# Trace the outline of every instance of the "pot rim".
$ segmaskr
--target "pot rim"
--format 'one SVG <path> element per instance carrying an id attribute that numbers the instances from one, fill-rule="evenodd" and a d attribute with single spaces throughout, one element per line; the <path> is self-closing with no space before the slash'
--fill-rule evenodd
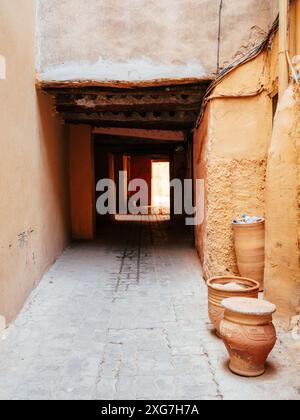
<path id="1" fill-rule="evenodd" d="M 257 221 L 252 223 L 233 223 L 232 221 L 232 226 L 245 227 L 252 227 L 257 225 L 264 224 L 265 222 L 265 218 L 261 218 Z"/>
<path id="2" fill-rule="evenodd" d="M 251 298 L 237 297 L 232 298 L 228 298 L 224 299 L 221 303 L 222 306 L 225 310 L 225 317 L 227 312 L 232 313 L 240 315 L 261 317 L 273 315 L 277 310 L 276 305 L 268 301 L 259 299 Z"/>
<path id="3" fill-rule="evenodd" d="M 254 292 L 257 290 L 259 291 L 260 287 L 260 285 L 258 281 L 249 278 L 236 276 L 215 276 L 217 277 L 210 278 L 207 282 L 207 286 L 212 289 L 216 291 L 223 291 L 218 287 L 216 287 L 213 283 L 218 282 L 216 281 L 228 280 L 228 283 L 233 282 L 238 282 L 242 283 L 242 281 L 246 281 L 252 283 L 253 285 L 254 286 L 248 288 L 243 291 L 244 290 L 234 291 L 235 290 L 229 292 L 233 293 L 240 293 L 238 294 L 245 292 L 245 293 Z M 245 283 L 242 284 L 245 285 Z"/>

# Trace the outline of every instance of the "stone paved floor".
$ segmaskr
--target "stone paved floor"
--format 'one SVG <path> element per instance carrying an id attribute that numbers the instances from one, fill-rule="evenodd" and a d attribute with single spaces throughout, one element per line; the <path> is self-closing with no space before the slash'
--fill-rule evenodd
<path id="1" fill-rule="evenodd" d="M 299 343 L 292 341 L 289 335 L 281 334 L 279 342 L 270 360 L 269 368 L 265 376 L 257 379 L 245 379 L 232 375 L 227 368 L 227 355 L 222 343 L 213 333 L 207 319 L 207 297 L 206 288 L 201 276 L 201 268 L 196 254 L 191 245 L 189 236 L 159 219 L 158 223 L 122 223 L 106 226 L 102 233 L 102 239 L 93 244 L 73 244 L 46 275 L 17 320 L 6 332 L 5 338 L 0 344 L 0 399 L 296 399 L 300 399 L 299 353 Z"/>

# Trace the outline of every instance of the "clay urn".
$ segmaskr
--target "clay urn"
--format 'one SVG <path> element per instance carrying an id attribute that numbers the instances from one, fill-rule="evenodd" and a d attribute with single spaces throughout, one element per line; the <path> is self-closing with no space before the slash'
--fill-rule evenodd
<path id="1" fill-rule="evenodd" d="M 257 281 L 250 279 L 241 277 L 229 276 L 210 278 L 207 283 L 208 289 L 208 311 L 209 317 L 215 328 L 218 336 L 220 337 L 220 324 L 224 316 L 224 308 L 222 305 L 222 301 L 227 298 L 235 297 L 258 298 L 259 292 L 259 285 Z"/>
<path id="2" fill-rule="evenodd" d="M 241 276 L 254 279 L 260 283 L 260 291 L 263 291 L 264 287 L 265 250 L 265 220 L 261 218 L 252 223 L 240 223 L 236 220 L 233 224 L 234 241 L 237 261 L 238 268 Z"/>
<path id="3" fill-rule="evenodd" d="M 223 300 L 222 304 L 225 310 L 224 319 L 220 325 L 221 336 L 228 351 L 230 358 L 229 368 L 235 374 L 246 377 L 257 377 L 263 375 L 266 369 L 266 362 L 269 355 L 273 349 L 276 343 L 276 331 L 272 321 L 272 316 L 276 311 L 276 306 L 268 302 L 263 300 L 244 298 L 231 298 Z"/>

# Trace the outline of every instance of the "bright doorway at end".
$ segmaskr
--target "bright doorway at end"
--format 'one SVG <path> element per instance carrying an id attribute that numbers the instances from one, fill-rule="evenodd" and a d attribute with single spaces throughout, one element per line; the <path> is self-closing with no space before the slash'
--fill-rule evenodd
<path id="1" fill-rule="evenodd" d="M 152 194 L 151 201 L 152 213 L 154 214 L 169 215 L 170 213 L 171 200 L 170 193 L 170 161 L 152 161 Z"/>

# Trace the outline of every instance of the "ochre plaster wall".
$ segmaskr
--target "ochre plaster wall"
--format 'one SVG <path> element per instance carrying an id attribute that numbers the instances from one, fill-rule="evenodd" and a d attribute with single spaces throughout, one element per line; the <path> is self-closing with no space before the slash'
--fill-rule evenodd
<path id="1" fill-rule="evenodd" d="M 0 0 L 0 52 L 6 59 L 6 80 L 0 80 L 0 144 L 1 154 L 0 177 L 0 216 L 1 224 L 0 247 L 0 314 L 6 318 L 6 324 L 14 319 L 29 294 L 39 281 L 43 274 L 60 254 L 67 243 L 69 230 L 68 221 L 69 208 L 67 172 L 67 131 L 58 118 L 52 115 L 50 99 L 43 95 L 37 95 L 35 88 L 35 0 Z"/>
<path id="2" fill-rule="evenodd" d="M 268 149 L 272 132 L 272 101 L 269 95 L 269 78 L 270 60 L 266 54 L 261 54 L 258 58 L 239 68 L 225 78 L 213 91 L 201 123 L 195 134 L 195 164 L 196 178 L 205 179 L 205 220 L 202 226 L 196 227 L 196 237 L 197 247 L 203 263 L 205 273 L 207 277 L 232 273 L 238 274 L 234 249 L 231 221 L 245 213 L 265 216 L 265 179 Z"/>
<path id="3" fill-rule="evenodd" d="M 205 219 L 203 224 L 196 228 L 197 248 L 202 260 L 206 277 L 231 273 L 238 273 L 234 249 L 231 220 L 245 212 L 266 217 L 266 223 L 265 297 L 277 305 L 277 318 L 288 328 L 292 317 L 300 314 L 300 201 L 299 197 L 300 185 L 300 96 L 299 87 L 292 83 L 279 103 L 273 122 L 272 97 L 278 92 L 278 35 L 276 35 L 269 50 L 250 62 L 237 69 L 223 80 L 214 91 L 206 108 L 201 124 L 195 134 L 195 164 L 196 176 L 206 180 L 205 199 Z"/>
<path id="4" fill-rule="evenodd" d="M 269 154 L 266 188 L 266 211 L 267 215 L 266 232 L 266 268 L 265 275 L 266 297 L 278 306 L 278 316 L 288 325 L 290 318 L 296 314 L 300 315 L 300 254 L 299 250 L 300 238 L 300 145 L 300 89 L 290 86 L 279 104 L 274 123 L 274 129 Z"/>
<path id="5" fill-rule="evenodd" d="M 266 185 L 266 250 L 265 288 L 266 297 L 277 305 L 278 310 L 277 314 L 284 326 L 288 327 L 292 318 L 296 315 L 300 316 L 300 190 L 300 93 L 299 86 L 291 83 L 278 104 L 277 112 L 275 116 L 273 133 L 269 152 Z M 291 56 L 300 54 L 300 1 L 298 0 L 293 3 L 290 15 L 290 46 Z M 276 46 L 272 51 L 273 61 L 272 74 L 274 74 L 274 65 L 276 50 Z"/>
<path id="6" fill-rule="evenodd" d="M 95 230 L 95 181 L 93 140 L 91 127 L 83 125 L 70 126 L 70 139 L 69 143 L 70 159 L 70 171 L 71 209 L 72 231 L 72 238 L 78 240 L 91 240 L 94 238 Z"/>

